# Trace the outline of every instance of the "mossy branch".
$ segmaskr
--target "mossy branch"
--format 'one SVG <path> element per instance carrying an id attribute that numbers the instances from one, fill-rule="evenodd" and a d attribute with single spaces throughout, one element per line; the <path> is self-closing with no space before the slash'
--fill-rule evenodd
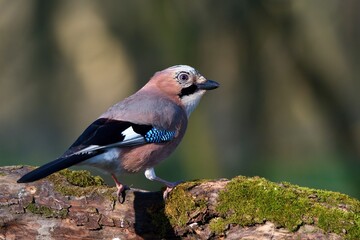
<path id="1" fill-rule="evenodd" d="M 100 177 L 93 177 L 86 171 L 76 171 L 64 170 L 45 179 L 30 184 L 17 184 L 16 180 L 22 175 L 29 171 L 30 167 L 15 166 L 0 168 L 0 239 L 33 239 L 37 238 L 56 239 L 67 239 L 75 237 L 79 239 L 180 238 L 206 238 L 254 239 L 259 238 L 270 239 L 320 239 L 360 239 L 360 202 L 343 194 L 327 191 L 305 188 L 286 183 L 274 183 L 258 177 L 249 178 L 237 177 L 231 180 L 223 179 L 186 182 L 176 187 L 164 203 L 161 192 L 148 192 L 137 190 L 128 190 L 124 204 L 118 203 L 115 195 L 116 189 L 106 186 Z"/>

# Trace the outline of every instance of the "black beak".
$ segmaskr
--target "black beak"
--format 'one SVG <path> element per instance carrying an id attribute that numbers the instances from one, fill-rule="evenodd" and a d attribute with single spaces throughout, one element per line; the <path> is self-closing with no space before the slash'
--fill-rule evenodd
<path id="1" fill-rule="evenodd" d="M 217 82 L 212 80 L 208 80 L 202 83 L 197 84 L 198 89 L 205 90 L 212 90 L 217 88 L 221 85 Z"/>

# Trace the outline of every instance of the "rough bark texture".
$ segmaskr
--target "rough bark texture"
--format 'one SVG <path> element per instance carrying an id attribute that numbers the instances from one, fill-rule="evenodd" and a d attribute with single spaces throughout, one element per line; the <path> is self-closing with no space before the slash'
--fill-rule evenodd
<path id="1" fill-rule="evenodd" d="M 114 198 L 116 190 L 101 184 L 90 186 L 73 186 L 64 175 L 58 173 L 51 177 L 29 184 L 17 184 L 16 180 L 31 169 L 29 167 L 16 166 L 0 168 L 0 239 L 136 239 L 179 238 L 204 239 L 213 238 L 242 239 L 338 239 L 346 238 L 345 232 L 338 234 L 326 232 L 315 226 L 304 224 L 295 231 L 290 231 L 280 227 L 269 221 L 264 220 L 262 224 L 255 224 L 248 226 L 242 226 L 238 224 L 229 224 L 220 232 L 209 225 L 220 216 L 216 208 L 218 202 L 219 192 L 223 190 L 230 181 L 223 179 L 215 181 L 201 181 L 182 184 L 171 192 L 167 201 L 163 201 L 161 192 L 146 192 L 138 190 L 128 190 L 126 196 L 125 201 L 122 205 Z M 181 194 L 186 194 L 189 200 L 176 201 Z M 183 207 L 186 207 L 186 215 L 181 214 Z M 203 199 L 196 203 L 195 199 Z"/>

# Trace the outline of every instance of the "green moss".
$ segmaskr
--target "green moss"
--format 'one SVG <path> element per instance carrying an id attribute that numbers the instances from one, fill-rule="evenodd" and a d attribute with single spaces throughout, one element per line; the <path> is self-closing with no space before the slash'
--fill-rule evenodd
<path id="1" fill-rule="evenodd" d="M 210 220 L 209 226 L 211 230 L 212 231 L 216 234 L 218 235 L 225 231 L 228 225 L 225 219 L 218 217 Z"/>
<path id="2" fill-rule="evenodd" d="M 196 181 L 190 182 L 183 183 L 179 185 L 170 193 L 167 201 L 165 207 L 165 213 L 169 218 L 171 226 L 177 226 L 182 227 L 186 225 L 192 217 L 191 214 L 195 212 L 198 212 L 206 208 L 206 202 L 202 199 L 195 199 L 189 194 L 188 190 L 205 181 Z"/>
<path id="3" fill-rule="evenodd" d="M 78 171 L 74 171 L 67 169 L 65 169 L 61 171 L 60 170 L 59 174 L 65 177 L 67 181 L 73 185 L 81 187 L 98 186 L 104 186 L 105 184 L 103 179 L 99 176 L 92 176 L 89 171 L 84 170 Z"/>
<path id="4" fill-rule="evenodd" d="M 279 227 L 284 227 L 292 231 L 297 230 L 302 224 L 309 224 L 317 226 L 327 232 L 331 232 L 339 234 L 346 232 L 345 237 L 351 239 L 356 238 L 360 238 L 360 202 L 343 194 L 328 191 L 309 189 L 286 183 L 279 184 L 270 182 L 262 178 L 256 177 L 253 178 L 235 177 L 227 186 L 225 190 L 220 193 L 219 198 L 219 204 L 216 209 L 222 218 L 210 225 L 213 231 L 217 232 L 221 229 L 225 229 L 228 224 L 235 223 L 244 226 L 248 226 L 267 221 L 273 222 Z M 340 206 L 344 207 L 340 209 Z"/>
<path id="5" fill-rule="evenodd" d="M 3 172 L 0 172 L 0 176 L 5 176 L 7 175 Z"/>
<path id="6" fill-rule="evenodd" d="M 115 191 L 114 188 L 110 188 L 106 186 L 103 179 L 99 176 L 92 176 L 89 171 L 82 170 L 80 171 L 74 171 L 67 169 L 65 169 L 49 176 L 49 180 L 53 182 L 55 190 L 63 194 L 64 195 L 75 196 L 79 197 L 89 195 L 95 192 L 98 192 L 112 201 L 116 201 L 116 196 L 112 195 Z"/>
<path id="7" fill-rule="evenodd" d="M 67 216 L 68 212 L 68 210 L 67 209 L 55 210 L 45 206 L 39 205 L 34 204 L 36 203 L 30 203 L 26 208 L 26 210 L 32 213 L 36 214 L 40 214 L 47 218 L 54 217 L 60 218 L 64 218 Z"/>

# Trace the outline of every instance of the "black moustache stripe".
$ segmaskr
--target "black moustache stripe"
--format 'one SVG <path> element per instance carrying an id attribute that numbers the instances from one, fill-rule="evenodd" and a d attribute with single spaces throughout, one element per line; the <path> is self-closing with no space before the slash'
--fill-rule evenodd
<path id="1" fill-rule="evenodd" d="M 188 87 L 182 89 L 180 94 L 179 95 L 180 99 L 181 98 L 184 96 L 190 95 L 194 93 L 198 90 L 198 87 L 197 86 L 193 84 L 194 85 L 191 85 Z"/>

